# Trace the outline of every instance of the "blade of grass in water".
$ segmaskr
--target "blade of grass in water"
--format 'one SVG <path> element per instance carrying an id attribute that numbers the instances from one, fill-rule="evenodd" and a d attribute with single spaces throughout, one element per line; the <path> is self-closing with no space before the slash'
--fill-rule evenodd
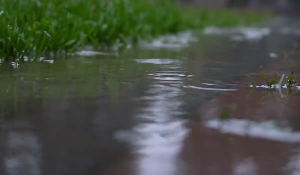
<path id="1" fill-rule="evenodd" d="M 279 81 L 278 85 L 281 87 L 283 80 L 285 75 L 283 74 L 281 77 L 280 81 Z"/>
<path id="2" fill-rule="evenodd" d="M 275 84 L 276 84 L 276 76 L 278 75 L 275 75 L 271 80 L 269 86 L 271 86 Z"/>
<path id="3" fill-rule="evenodd" d="M 265 80 L 268 85 L 269 83 L 269 82 L 267 78 L 264 76 L 266 75 L 260 74 L 264 80 Z"/>
<path id="4" fill-rule="evenodd" d="M 297 84 L 296 83 L 293 79 L 293 73 L 295 72 L 292 71 L 290 76 L 288 77 L 287 78 L 288 86 L 292 86 L 293 84 Z"/>
<path id="5" fill-rule="evenodd" d="M 254 81 L 250 76 L 251 75 L 247 75 L 251 81 L 252 83 L 252 87 L 255 88 L 256 88 L 256 85 Z"/>

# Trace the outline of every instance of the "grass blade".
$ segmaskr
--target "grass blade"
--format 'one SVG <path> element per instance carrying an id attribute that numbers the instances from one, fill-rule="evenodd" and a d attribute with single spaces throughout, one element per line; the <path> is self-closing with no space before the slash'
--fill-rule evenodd
<path id="1" fill-rule="evenodd" d="M 276 75 L 271 79 L 270 84 L 271 87 L 273 85 L 276 84 L 276 76 L 278 75 Z"/>
<path id="2" fill-rule="evenodd" d="M 249 79 L 250 79 L 252 83 L 252 87 L 255 88 L 256 88 L 256 85 L 254 81 L 250 76 L 251 75 L 247 75 Z"/>
<path id="3" fill-rule="evenodd" d="M 278 84 L 281 88 L 282 84 L 285 74 L 284 73 L 281 77 L 281 78 Z"/>
<path id="4" fill-rule="evenodd" d="M 269 85 L 269 81 L 268 80 L 265 76 L 266 75 L 260 74 L 264 80 L 265 80 L 268 85 Z"/>

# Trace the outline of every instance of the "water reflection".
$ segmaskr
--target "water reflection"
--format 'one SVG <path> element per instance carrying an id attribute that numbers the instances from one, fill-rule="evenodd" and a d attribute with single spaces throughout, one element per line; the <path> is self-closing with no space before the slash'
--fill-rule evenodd
<path id="1" fill-rule="evenodd" d="M 147 96 L 145 98 L 148 102 L 146 107 L 135 117 L 144 122 L 133 128 L 133 132 L 137 135 L 137 139 L 131 139 L 132 144 L 136 147 L 136 151 L 133 152 L 137 154 L 137 170 L 136 174 L 143 175 L 161 174 L 168 175 L 172 175 L 177 173 L 181 163 L 176 159 L 181 148 L 182 141 L 187 133 L 187 130 L 184 126 L 184 120 L 180 120 L 179 116 L 183 114 L 177 112 L 181 105 L 179 97 L 183 93 L 180 87 L 171 86 L 175 80 L 175 84 L 182 83 L 182 74 L 179 69 L 177 73 L 163 73 L 159 72 L 150 75 L 156 80 L 147 92 Z M 147 60 L 147 63 L 152 63 L 157 64 L 157 60 Z M 162 62 L 165 64 L 174 63 L 174 61 L 167 62 Z M 168 85 L 160 84 L 168 82 Z"/>
<path id="2" fill-rule="evenodd" d="M 142 82 L 148 77 L 143 72 L 154 68 L 149 65 L 140 65 L 130 59 L 126 61 L 106 59 L 99 60 L 89 59 L 93 64 L 81 64 L 81 58 L 75 58 L 71 60 L 55 61 L 53 65 L 40 62 L 27 64 L 22 64 L 19 68 L 9 72 L 5 72 L 1 79 L 1 86 L 0 90 L 1 96 L 0 105 L 1 109 L 0 126 L 1 143 L 0 148 L 0 174 L 11 175 L 32 175 L 41 174 L 45 175 L 86 174 L 95 174 L 101 172 L 113 162 L 117 160 L 129 150 L 128 146 L 115 140 L 112 134 L 117 130 L 132 128 L 135 122 L 132 118 L 136 109 L 144 105 L 139 98 L 147 88 L 147 84 L 152 82 Z"/>
<path id="3" fill-rule="evenodd" d="M 248 120 L 229 119 L 225 121 L 215 120 L 206 121 L 205 125 L 206 127 L 219 130 L 222 133 L 228 133 L 236 135 L 251 137 L 255 137 L 285 142 L 296 143 L 300 142 L 300 132 L 291 132 L 291 128 L 283 128 L 279 126 L 283 123 L 277 123 L 274 121 L 255 122 Z M 283 122 L 284 125 L 287 122 Z"/>
<path id="4" fill-rule="evenodd" d="M 7 138 L 6 145 L 6 153 L 3 157 L 4 159 L 4 163 L 5 175 L 19 175 L 23 174 L 40 175 L 41 173 L 41 148 L 35 133 L 32 131 L 20 130 L 18 131 L 8 131 L 6 138 Z"/>
<path id="5" fill-rule="evenodd" d="M 257 170 L 258 168 L 255 162 L 250 158 L 246 158 L 246 159 L 236 164 L 233 169 L 233 175 L 256 175 L 258 174 L 258 170 Z"/>
<path id="6" fill-rule="evenodd" d="M 274 91 L 272 96 L 267 95 L 262 101 L 262 97 L 268 90 L 263 88 L 252 89 L 247 74 L 250 74 L 258 85 L 265 85 L 264 80 L 258 75 L 262 73 L 268 77 L 277 74 L 289 74 L 291 70 L 295 70 L 295 80 L 299 82 L 299 55 L 294 55 L 289 59 L 283 60 L 281 54 L 299 40 L 295 35 L 283 35 L 265 30 L 262 35 L 246 30 L 240 32 L 247 37 L 259 38 L 256 42 L 242 41 L 232 41 L 232 37 L 236 36 L 236 32 L 209 36 L 201 34 L 198 43 L 188 43 L 195 36 L 185 35 L 181 38 L 171 39 L 173 43 L 180 45 L 180 49 L 161 48 L 147 49 L 143 46 L 126 50 L 117 57 L 100 53 L 86 52 L 79 54 L 88 56 L 72 56 L 67 59 L 57 59 L 52 65 L 44 62 L 28 63 L 20 63 L 18 68 L 1 65 L 0 94 L 0 130 L 0 174 L 11 175 L 53 174 L 60 175 L 70 174 L 75 175 L 153 175 L 197 175 L 201 174 L 212 175 L 220 174 L 227 175 L 249 175 L 253 174 L 272 175 L 283 174 L 284 172 L 297 173 L 299 139 L 299 97 L 298 86 L 293 89 L 291 97 L 282 98 L 286 91 L 283 87 L 281 92 Z M 220 121 L 220 116 L 227 108 L 231 109 L 226 118 Z M 270 56 L 270 53 L 276 53 L 278 57 Z"/>

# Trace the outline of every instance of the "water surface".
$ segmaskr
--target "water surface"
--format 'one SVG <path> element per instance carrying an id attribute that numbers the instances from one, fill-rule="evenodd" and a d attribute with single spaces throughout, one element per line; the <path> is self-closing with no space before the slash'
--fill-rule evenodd
<path id="1" fill-rule="evenodd" d="M 258 86 L 266 84 L 259 74 L 262 73 L 269 78 L 277 74 L 279 79 L 282 74 L 289 74 L 294 71 L 296 81 L 300 83 L 300 50 L 294 46 L 300 42 L 300 26 L 296 22 L 279 18 L 263 28 L 244 28 L 226 29 L 208 28 L 202 33 L 181 33 L 179 37 L 167 36 L 150 43 L 142 43 L 140 46 L 121 51 L 118 55 L 86 52 L 81 52 L 63 59 L 56 58 L 52 61 L 28 62 L 20 62 L 18 66 L 2 63 L 0 81 L 1 106 L 0 137 L 0 174 L 9 175 L 112 175 L 116 174 L 133 175 L 192 175 L 196 174 L 219 175 L 269 175 L 284 174 L 293 175 L 299 173 L 299 145 L 300 141 L 299 120 L 299 87 L 294 87 L 291 93 L 285 88 L 270 92 L 264 88 L 253 89 L 247 74 L 251 75 Z M 229 108 L 230 110 L 225 120 L 219 120 Z"/>

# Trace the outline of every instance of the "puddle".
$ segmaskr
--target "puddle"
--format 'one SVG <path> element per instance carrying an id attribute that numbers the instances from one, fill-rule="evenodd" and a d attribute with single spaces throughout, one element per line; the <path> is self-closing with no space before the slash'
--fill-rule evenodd
<path id="1" fill-rule="evenodd" d="M 24 174 L 40 175 L 41 173 L 40 164 L 41 156 L 41 152 L 39 144 L 37 138 L 33 132 L 18 132 L 12 131 L 8 133 L 7 139 L 8 139 L 6 147 L 7 151 L 5 152 L 11 152 L 11 154 L 9 154 L 2 156 L 4 160 L 4 170 L 5 170 L 4 174 L 7 175 L 14 174 L 18 174 L 21 172 Z"/>
<path id="2" fill-rule="evenodd" d="M 131 47 L 118 52 L 119 57 L 106 50 L 91 52 L 89 48 L 63 59 L 45 57 L 34 63 L 6 64 L 1 63 L 0 96 L 0 174 L 11 175 L 31 175 L 40 174 L 51 175 L 80 174 L 103 175 L 197 175 L 201 174 L 214 175 L 224 174 L 245 175 L 259 174 L 270 175 L 295 174 L 299 172 L 299 157 L 300 125 L 299 115 L 300 93 L 298 84 L 290 89 L 286 87 L 286 81 L 282 82 L 282 87 L 270 91 L 260 74 L 264 74 L 269 79 L 277 74 L 277 82 L 282 74 L 289 75 L 293 70 L 295 82 L 300 82 L 299 57 L 296 52 L 287 59 L 283 59 L 283 53 L 292 48 L 300 40 L 294 29 L 290 32 L 280 33 L 281 28 L 297 28 L 296 21 L 294 25 L 267 26 L 263 28 L 253 28 L 238 27 L 230 29 L 222 29 L 213 27 L 207 28 L 199 35 L 188 32 L 160 37 L 151 43 L 142 43 L 137 47 Z M 252 88 L 248 75 L 255 81 L 257 88 Z"/>
<path id="3" fill-rule="evenodd" d="M 300 36 L 300 28 L 292 28 L 287 27 L 279 29 L 279 31 L 281 34 L 288 35 L 293 35 Z"/>
<path id="4" fill-rule="evenodd" d="M 184 126 L 184 120 L 180 120 L 177 116 L 178 114 L 177 109 L 181 107 L 181 102 L 177 100 L 182 93 L 181 87 L 175 87 L 163 85 L 159 85 L 163 81 L 168 81 L 171 86 L 173 81 L 177 81 L 181 82 L 185 74 L 179 73 L 178 74 L 172 73 L 155 73 L 150 76 L 157 81 L 158 85 L 150 85 L 150 89 L 145 93 L 150 94 L 143 99 L 150 100 L 146 108 L 141 111 L 135 116 L 138 120 L 147 121 L 147 122 L 137 125 L 130 133 L 135 133 L 134 137 L 139 139 L 133 139 L 129 137 L 130 144 L 136 147 L 134 153 L 137 154 L 136 162 L 137 170 L 136 174 L 143 175 L 161 174 L 168 175 L 172 175 L 177 173 L 179 162 L 175 159 L 178 155 L 181 148 L 182 141 L 187 133 L 188 131 Z M 172 60 L 154 60 L 155 64 L 167 64 L 166 63 L 172 64 Z M 126 140 L 127 135 L 122 132 L 117 134 L 117 139 Z M 148 60 L 139 63 L 153 63 L 153 60 Z M 125 138 L 121 136 L 125 136 Z"/>

